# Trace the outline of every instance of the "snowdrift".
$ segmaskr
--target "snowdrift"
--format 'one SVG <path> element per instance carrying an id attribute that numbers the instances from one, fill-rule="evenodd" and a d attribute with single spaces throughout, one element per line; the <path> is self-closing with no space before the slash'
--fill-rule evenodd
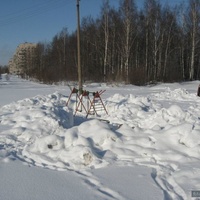
<path id="1" fill-rule="evenodd" d="M 110 121 L 110 124 L 98 120 L 94 118 L 84 119 L 82 123 L 77 123 L 78 119 L 82 117 L 81 115 L 74 118 L 71 110 L 64 106 L 68 97 L 58 93 L 48 95 L 39 95 L 32 98 L 27 98 L 4 106 L 0 108 L 0 124 L 5 127 L 0 136 L 0 161 L 7 162 L 12 159 L 19 159 L 29 164 L 29 165 L 63 171 L 68 170 L 74 170 L 103 168 L 109 165 L 126 166 L 133 166 L 135 165 L 146 166 L 153 169 L 152 173 L 152 177 L 165 194 L 166 199 L 189 199 L 192 189 L 199 189 L 200 187 L 200 121 L 200 100 L 195 94 L 191 94 L 186 90 L 181 88 L 173 90 L 165 87 L 163 92 L 153 92 L 149 95 L 145 96 L 115 94 L 104 100 L 109 115 L 101 116 L 105 119 Z M 122 124 L 118 129 L 115 125 L 115 123 Z"/>

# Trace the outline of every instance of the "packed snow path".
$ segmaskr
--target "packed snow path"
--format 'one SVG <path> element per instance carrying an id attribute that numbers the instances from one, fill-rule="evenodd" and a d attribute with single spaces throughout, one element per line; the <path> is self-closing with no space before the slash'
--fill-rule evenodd
<path id="1" fill-rule="evenodd" d="M 104 85 L 89 85 L 86 87 L 98 90 L 98 87 L 105 87 L 110 94 L 104 101 L 109 114 L 101 117 L 110 121 L 110 125 L 93 118 L 86 119 L 81 115 L 74 118 L 71 109 L 65 106 L 68 96 L 59 92 L 48 95 L 39 95 L 14 102 L 5 105 L 0 108 L 0 121 L 1 125 L 0 142 L 0 157 L 1 161 L 6 162 L 13 159 L 18 159 L 27 163 L 31 166 L 37 166 L 50 169 L 62 171 L 71 170 L 76 172 L 85 178 L 87 184 L 97 187 L 102 193 L 107 194 L 112 199 L 128 199 L 123 195 L 121 195 L 113 189 L 105 187 L 95 176 L 91 170 L 99 168 L 104 168 L 108 166 L 134 166 L 136 165 L 149 167 L 152 171 L 151 175 L 156 184 L 163 192 L 163 199 L 186 200 L 191 198 L 191 190 L 200 189 L 200 98 L 196 96 L 196 88 L 197 82 L 193 82 L 192 88 L 190 84 L 163 84 L 152 87 L 118 86 L 112 87 Z M 123 124 L 120 128 L 116 128 L 115 123 Z"/>

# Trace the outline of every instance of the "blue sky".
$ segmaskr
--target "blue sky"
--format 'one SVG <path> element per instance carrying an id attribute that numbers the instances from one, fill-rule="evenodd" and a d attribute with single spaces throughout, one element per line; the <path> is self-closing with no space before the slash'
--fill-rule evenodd
<path id="1" fill-rule="evenodd" d="M 40 42 L 46 42 L 51 41 L 52 38 L 65 27 L 67 27 L 69 32 L 76 30 L 76 0 L 2 0 L 0 8 L 0 65 L 6 65 L 20 43 L 29 42 L 35 43 Z M 99 15 L 103 0 L 80 0 L 80 14 L 81 18 L 90 15 L 94 17 Z M 171 5 L 182 2 L 187 0 L 161 0 L 160 2 L 166 3 L 167 2 Z M 110 0 L 110 4 L 117 8 L 119 0 Z M 138 7 L 143 5 L 144 0 L 136 0 Z"/>

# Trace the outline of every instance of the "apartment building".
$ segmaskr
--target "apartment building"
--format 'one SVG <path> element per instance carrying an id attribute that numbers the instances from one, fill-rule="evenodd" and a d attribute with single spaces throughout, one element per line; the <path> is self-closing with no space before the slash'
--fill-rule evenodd
<path id="1" fill-rule="evenodd" d="M 26 43 L 28 42 L 21 44 L 17 47 L 17 48 L 15 53 L 9 62 L 8 66 L 9 68 L 9 72 L 13 74 L 27 74 L 30 69 L 33 65 L 37 44 L 31 43 Z"/>

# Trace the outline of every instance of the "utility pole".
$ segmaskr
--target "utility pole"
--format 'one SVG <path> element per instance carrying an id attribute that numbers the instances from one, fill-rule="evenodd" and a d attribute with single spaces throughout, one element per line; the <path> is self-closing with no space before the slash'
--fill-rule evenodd
<path id="1" fill-rule="evenodd" d="M 80 18 L 79 5 L 79 1 L 81 0 L 77 0 L 77 48 L 78 64 L 78 74 L 79 90 L 79 94 L 83 93 L 82 92 L 82 74 L 81 63 L 80 48 Z"/>

